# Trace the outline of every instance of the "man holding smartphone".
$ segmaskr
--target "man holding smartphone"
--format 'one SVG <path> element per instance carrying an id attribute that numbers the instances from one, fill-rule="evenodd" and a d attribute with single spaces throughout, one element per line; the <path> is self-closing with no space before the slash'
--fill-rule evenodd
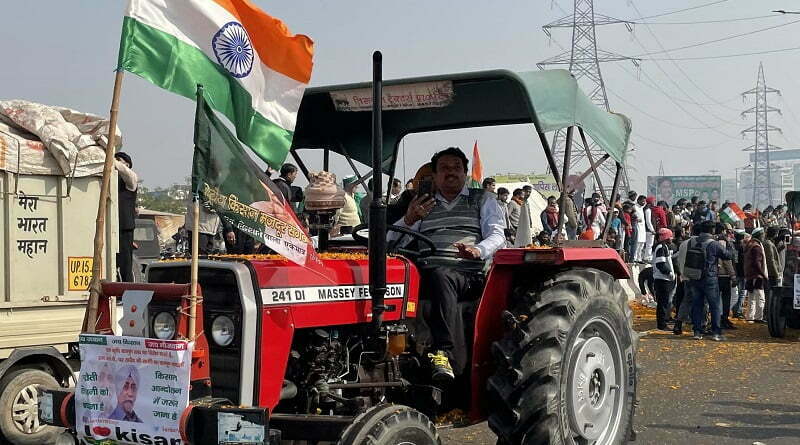
<path id="1" fill-rule="evenodd" d="M 506 222 L 501 208 L 495 196 L 480 189 L 469 189 L 466 184 L 468 165 L 467 157 L 459 148 L 451 147 L 435 153 L 431 161 L 434 176 L 432 185 L 421 183 L 416 197 L 411 201 L 405 215 L 394 225 L 410 228 L 430 238 L 436 247 L 436 252 L 423 245 L 420 249 L 421 257 L 416 263 L 422 274 L 421 298 L 429 300 L 432 305 L 430 316 L 427 320 L 432 336 L 432 350 L 428 355 L 431 360 L 434 381 L 445 382 L 462 373 L 466 364 L 467 350 L 462 318 L 458 308 L 458 302 L 477 298 L 481 295 L 485 282 L 484 268 L 495 252 L 505 245 Z M 398 238 L 397 233 L 389 233 L 390 240 Z"/>

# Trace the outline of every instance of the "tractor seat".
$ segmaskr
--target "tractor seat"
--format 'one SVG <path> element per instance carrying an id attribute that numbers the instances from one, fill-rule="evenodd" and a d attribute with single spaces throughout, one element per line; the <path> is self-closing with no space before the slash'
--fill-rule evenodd
<path id="1" fill-rule="evenodd" d="M 305 190 L 305 208 L 310 211 L 334 211 L 340 209 L 345 206 L 344 191 L 336 185 L 336 175 L 327 171 L 309 172 L 309 184 Z"/>

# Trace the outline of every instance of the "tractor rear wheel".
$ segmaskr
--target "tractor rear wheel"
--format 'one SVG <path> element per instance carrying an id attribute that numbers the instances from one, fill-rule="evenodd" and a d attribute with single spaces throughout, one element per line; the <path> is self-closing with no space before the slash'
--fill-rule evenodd
<path id="1" fill-rule="evenodd" d="M 343 433 L 336 445 L 392 445 L 403 444 L 426 445 L 442 445 L 434 424 L 422 413 L 409 407 L 401 405 L 390 405 L 382 404 L 374 407 L 359 416 Z"/>
<path id="2" fill-rule="evenodd" d="M 499 438 L 499 443 L 534 445 L 614 445 L 626 443 L 632 431 L 633 412 L 636 395 L 636 373 L 635 354 L 637 337 L 632 328 L 632 312 L 620 283 L 607 273 L 593 269 L 573 269 L 556 273 L 544 282 L 540 278 L 517 286 L 506 314 L 510 328 L 505 337 L 492 345 L 497 367 L 488 384 L 490 410 L 489 425 Z"/>
<path id="3" fill-rule="evenodd" d="M 770 292 L 768 304 L 766 305 L 767 309 L 767 319 L 769 332 L 772 337 L 779 338 L 784 338 L 787 324 L 787 318 L 784 312 L 783 296 L 779 288 L 776 287 Z"/>

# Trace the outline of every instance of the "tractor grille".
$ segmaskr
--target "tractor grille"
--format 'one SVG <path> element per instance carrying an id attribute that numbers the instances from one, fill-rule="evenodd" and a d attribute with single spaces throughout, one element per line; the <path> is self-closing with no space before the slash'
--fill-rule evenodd
<path id="1" fill-rule="evenodd" d="M 224 269 L 205 268 L 201 267 L 199 271 L 199 283 L 203 294 L 204 328 L 210 351 L 211 376 L 213 397 L 225 398 L 236 404 L 240 403 L 240 394 L 242 335 L 242 308 L 240 292 L 234 272 Z M 187 265 L 180 267 L 154 267 L 149 270 L 148 281 L 152 283 L 190 283 L 190 269 Z M 213 320 L 220 315 L 226 315 L 232 318 L 237 329 L 233 343 L 224 347 L 219 346 L 212 340 L 211 329 Z M 166 309 L 152 303 L 149 310 L 152 315 Z M 175 311 L 174 304 L 170 310 Z"/>

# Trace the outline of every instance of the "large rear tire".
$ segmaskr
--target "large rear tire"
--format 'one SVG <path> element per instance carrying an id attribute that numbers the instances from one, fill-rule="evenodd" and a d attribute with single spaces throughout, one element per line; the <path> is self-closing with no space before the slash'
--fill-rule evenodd
<path id="1" fill-rule="evenodd" d="M 0 444 L 3 437 L 9 442 L 16 445 L 38 445 L 51 443 L 62 429 L 41 424 L 38 415 L 38 388 L 56 389 L 60 386 L 52 375 L 37 369 L 20 369 L 7 374 L 0 382 Z"/>
<path id="2" fill-rule="evenodd" d="M 488 382 L 490 406 L 489 425 L 500 438 L 500 443 L 535 445 L 614 445 L 626 443 L 630 435 L 636 394 L 636 336 L 632 328 L 632 315 L 625 293 L 617 281 L 607 273 L 592 269 L 576 269 L 558 272 L 546 280 L 534 279 L 517 286 L 510 302 L 510 312 L 515 318 L 509 331 L 503 339 L 492 345 L 498 369 Z"/>
<path id="3" fill-rule="evenodd" d="M 361 415 L 344 431 L 337 445 L 392 445 L 403 444 L 426 445 L 441 445 L 441 441 L 434 425 L 424 414 L 407 406 L 399 405 L 379 405 L 372 408 Z"/>
<path id="4" fill-rule="evenodd" d="M 767 319 L 769 332 L 772 337 L 779 338 L 784 338 L 787 324 L 787 318 L 783 311 L 784 311 L 783 297 L 782 292 L 780 292 L 781 288 L 773 287 L 770 292 L 769 299 L 767 306 Z"/>

